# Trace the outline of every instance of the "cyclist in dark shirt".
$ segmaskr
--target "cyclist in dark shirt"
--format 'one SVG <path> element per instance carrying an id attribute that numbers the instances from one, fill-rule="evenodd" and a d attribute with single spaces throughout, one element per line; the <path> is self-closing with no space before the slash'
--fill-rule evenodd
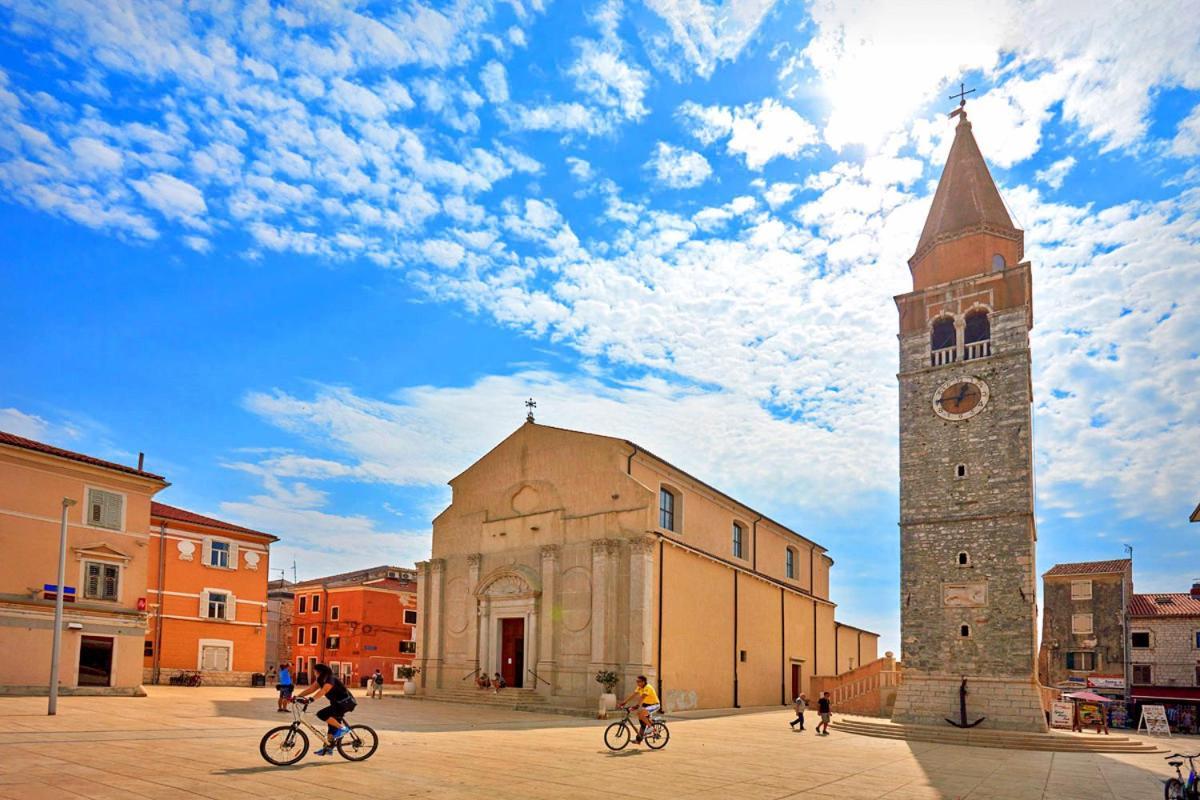
<path id="1" fill-rule="evenodd" d="M 324 747 L 316 751 L 315 755 L 322 756 L 333 753 L 335 741 L 351 731 L 344 721 L 344 716 L 354 710 L 356 702 L 352 694 L 338 677 L 334 676 L 329 666 L 320 662 L 313 667 L 314 675 L 314 683 L 296 697 L 302 698 L 312 695 L 316 698 L 325 697 L 331 704 L 317 712 L 316 716 L 326 722 L 330 730 Z"/>

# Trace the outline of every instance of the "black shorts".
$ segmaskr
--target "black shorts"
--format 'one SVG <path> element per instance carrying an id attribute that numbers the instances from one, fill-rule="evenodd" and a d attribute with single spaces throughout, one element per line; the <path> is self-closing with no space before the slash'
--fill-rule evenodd
<path id="1" fill-rule="evenodd" d="M 353 711 L 356 707 L 356 702 L 352 699 L 347 699 L 336 703 L 332 703 L 328 706 L 318 711 L 315 715 L 320 719 L 327 722 L 331 717 L 344 720 L 344 716 Z"/>
<path id="2" fill-rule="evenodd" d="M 292 697 L 294 690 L 294 684 L 281 685 L 281 684 L 278 689 L 280 697 L 285 699 Z"/>

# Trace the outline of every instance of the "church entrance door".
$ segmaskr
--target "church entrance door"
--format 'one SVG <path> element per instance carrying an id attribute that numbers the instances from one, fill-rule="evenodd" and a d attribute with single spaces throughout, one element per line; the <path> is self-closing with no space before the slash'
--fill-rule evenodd
<path id="1" fill-rule="evenodd" d="M 525 620 L 521 618 L 503 618 L 501 622 L 501 675 L 508 686 L 518 688 L 523 687 L 524 663 L 524 636 Z"/>

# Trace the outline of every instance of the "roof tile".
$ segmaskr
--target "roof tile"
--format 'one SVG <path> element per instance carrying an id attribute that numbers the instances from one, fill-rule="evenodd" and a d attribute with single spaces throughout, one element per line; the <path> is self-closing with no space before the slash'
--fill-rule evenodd
<path id="1" fill-rule="evenodd" d="M 279 541 L 277 536 L 219 520 L 159 502 L 151 502 L 151 517 L 193 524 L 270 538 L 273 541 Z"/>
<path id="2" fill-rule="evenodd" d="M 100 459 L 76 452 L 67 450 L 6 432 L 0 430 L 0 445 L 7 445 L 67 459 L 136 476 L 166 482 L 162 476 L 132 467 Z"/>
<path id="3" fill-rule="evenodd" d="M 1103 574 L 1122 573 L 1131 568 L 1131 559 L 1119 559 L 1103 561 L 1083 562 L 1057 564 L 1042 575 L 1048 577 L 1072 575 Z"/>
<path id="4" fill-rule="evenodd" d="M 1129 613 L 1131 617 L 1200 617 L 1200 597 L 1196 597 L 1188 593 L 1157 593 L 1155 594 L 1134 594 L 1129 604 Z"/>

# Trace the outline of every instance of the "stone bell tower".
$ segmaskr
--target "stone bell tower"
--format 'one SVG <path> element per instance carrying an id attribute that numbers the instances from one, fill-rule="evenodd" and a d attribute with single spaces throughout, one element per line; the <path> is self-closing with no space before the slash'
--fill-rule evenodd
<path id="1" fill-rule="evenodd" d="M 895 297 L 899 312 L 901 611 L 903 678 L 892 717 L 895 722 L 940 725 L 961 724 L 960 691 L 966 678 L 966 722 L 984 727 L 1043 732 L 1046 728 L 1036 677 L 1036 588 L 1029 331 L 1033 322 L 1030 265 L 1023 262 L 1023 232 L 1014 226 L 974 138 L 964 108 L 960 106 L 955 137 L 914 255 L 909 259 L 914 291 Z"/>

